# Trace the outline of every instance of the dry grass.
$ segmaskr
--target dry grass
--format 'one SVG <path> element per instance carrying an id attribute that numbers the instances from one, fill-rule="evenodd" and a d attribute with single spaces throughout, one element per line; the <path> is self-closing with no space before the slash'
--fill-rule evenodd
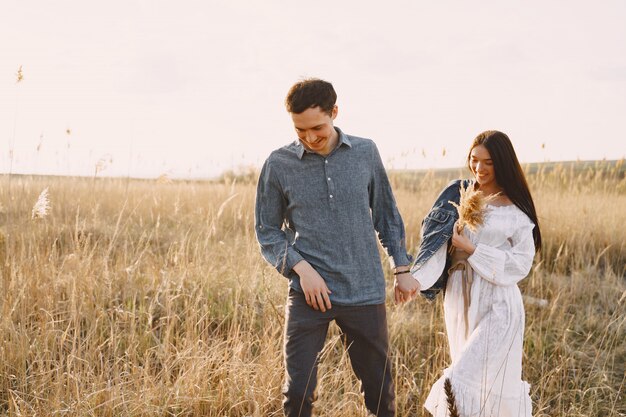
<path id="1" fill-rule="evenodd" d="M 0 177 L 0 341 L 0 416 L 282 416 L 280 390 L 283 375 L 281 348 L 286 281 L 261 259 L 253 233 L 253 184 L 26 177 Z M 547 308 L 527 305 L 524 376 L 530 383 L 536 416 L 617 416 L 625 414 L 626 312 L 625 256 L 626 228 L 626 182 L 621 174 L 611 174 L 613 168 L 597 166 L 591 171 L 538 172 L 530 176 L 544 233 L 545 254 L 522 285 L 524 294 L 550 301 Z M 421 300 L 401 307 L 388 303 L 399 416 L 420 416 L 427 391 L 448 361 L 441 300 L 431 304 Z M 365 409 L 335 326 L 331 328 L 321 367 L 318 404 L 321 416 L 364 416 Z M 446 180 L 429 174 L 406 185 L 396 180 L 398 203 L 405 219 L 411 248 L 416 248 L 421 220 Z M 47 186 L 52 206 L 46 218 L 31 220 L 33 202 Z"/>
<path id="2" fill-rule="evenodd" d="M 471 231 L 476 232 L 477 228 L 483 224 L 487 205 L 492 202 L 498 197 L 500 193 L 485 196 L 483 192 L 470 186 L 464 189 L 461 185 L 460 190 L 460 199 L 458 204 L 453 201 L 449 202 L 456 208 L 459 215 L 458 224 L 459 234 L 466 226 Z"/>

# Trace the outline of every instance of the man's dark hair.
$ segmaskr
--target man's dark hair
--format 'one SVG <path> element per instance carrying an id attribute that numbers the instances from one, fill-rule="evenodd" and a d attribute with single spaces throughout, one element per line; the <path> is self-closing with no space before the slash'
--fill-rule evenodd
<path id="1" fill-rule="evenodd" d="M 320 79 L 310 78 L 301 81 L 293 85 L 290 89 L 285 100 L 286 109 L 290 113 L 300 114 L 310 108 L 314 108 L 319 106 L 321 110 L 329 115 L 331 115 L 337 99 L 337 95 L 331 83 Z"/>

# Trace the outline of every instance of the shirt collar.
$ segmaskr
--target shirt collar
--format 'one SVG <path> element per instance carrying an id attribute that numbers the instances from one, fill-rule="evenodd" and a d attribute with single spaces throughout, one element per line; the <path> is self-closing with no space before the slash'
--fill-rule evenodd
<path id="1" fill-rule="evenodd" d="M 352 146 L 351 142 L 348 136 L 338 127 L 334 127 L 339 135 L 337 148 L 343 145 L 347 145 L 350 149 Z M 296 153 L 299 159 L 303 159 L 302 158 L 305 152 L 314 153 L 305 149 L 305 148 L 298 138 L 294 143 L 296 148 Z"/>

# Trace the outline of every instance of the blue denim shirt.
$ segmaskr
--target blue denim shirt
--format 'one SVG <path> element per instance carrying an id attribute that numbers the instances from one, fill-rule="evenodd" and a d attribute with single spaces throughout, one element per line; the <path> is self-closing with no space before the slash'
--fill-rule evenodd
<path id="1" fill-rule="evenodd" d="M 418 270 L 440 249 L 442 245 L 447 244 L 452 236 L 453 232 L 453 227 L 459 216 L 457 210 L 449 201 L 453 201 L 458 204 L 460 199 L 460 186 L 462 182 L 464 189 L 470 184 L 470 180 L 456 180 L 449 183 L 437 198 L 432 208 L 422 222 L 421 239 L 417 255 L 414 263 L 411 268 L 411 272 Z M 448 257 L 444 271 L 433 286 L 428 289 L 420 292 L 423 296 L 430 300 L 434 299 L 439 292 L 444 289 L 448 278 L 449 258 Z"/>
<path id="2" fill-rule="evenodd" d="M 262 168 L 257 189 L 255 215 L 255 231 L 264 258 L 289 280 L 291 288 L 302 292 L 298 275 L 292 270 L 293 266 L 303 259 L 309 262 L 323 278 L 331 292 L 330 301 L 339 305 L 359 305 L 380 304 L 385 301 L 385 282 L 378 249 L 377 236 L 396 266 L 409 265 L 410 259 L 406 251 L 404 226 L 377 148 L 372 140 L 347 135 L 337 128 L 340 137 L 337 147 L 326 157 L 306 150 L 298 140 L 271 153 Z"/>

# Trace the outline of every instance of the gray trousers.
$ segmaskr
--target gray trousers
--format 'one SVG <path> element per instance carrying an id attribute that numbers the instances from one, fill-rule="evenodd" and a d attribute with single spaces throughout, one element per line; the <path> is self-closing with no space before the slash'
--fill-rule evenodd
<path id="1" fill-rule="evenodd" d="M 325 312 L 317 311 L 307 305 L 303 294 L 290 288 L 286 312 L 286 321 L 284 347 L 286 375 L 284 389 L 284 412 L 287 417 L 311 417 L 317 382 L 318 356 L 324 346 L 329 324 L 334 319 L 341 330 L 344 343 L 348 351 L 352 367 L 361 384 L 366 406 L 370 412 L 376 416 L 383 417 L 395 416 L 395 397 L 393 383 L 391 376 L 391 365 L 388 353 L 388 337 L 385 305 L 349 306 L 334 306 Z"/>

